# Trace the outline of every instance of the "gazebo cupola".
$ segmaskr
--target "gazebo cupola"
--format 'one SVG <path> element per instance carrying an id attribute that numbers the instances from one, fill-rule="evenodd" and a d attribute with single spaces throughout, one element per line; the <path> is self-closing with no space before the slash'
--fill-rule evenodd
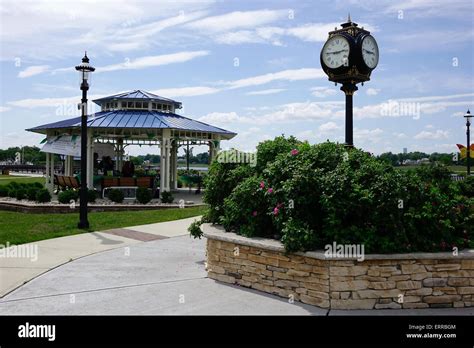
<path id="1" fill-rule="evenodd" d="M 182 109 L 182 103 L 170 99 L 161 97 L 151 93 L 139 90 L 134 90 L 136 91 L 127 92 L 106 97 L 94 100 L 95 103 L 101 107 L 101 111 L 126 110 L 143 110 L 175 113 L 175 109 Z"/>

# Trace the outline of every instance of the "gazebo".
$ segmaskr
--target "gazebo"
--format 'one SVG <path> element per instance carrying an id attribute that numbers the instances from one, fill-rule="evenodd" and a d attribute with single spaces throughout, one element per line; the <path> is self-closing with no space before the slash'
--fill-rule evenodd
<path id="1" fill-rule="evenodd" d="M 220 147 L 221 140 L 230 140 L 237 134 L 175 113 L 176 109 L 181 109 L 182 103 L 141 90 L 136 90 L 93 100 L 100 108 L 100 112 L 88 116 L 87 127 L 88 136 L 87 151 L 87 183 L 89 188 L 93 188 L 94 152 L 110 150 L 115 154 L 115 171 L 121 171 L 124 157 L 124 147 L 131 145 L 156 145 L 160 147 L 160 192 L 169 191 L 177 188 L 178 179 L 177 170 L 177 153 L 180 146 L 192 144 L 209 146 L 209 155 L 210 161 L 215 158 Z M 60 154 L 65 156 L 65 175 L 69 176 L 73 175 L 73 157 L 80 157 L 80 146 L 81 116 L 27 129 L 29 131 L 46 135 L 42 151 L 46 152 L 46 187 L 52 192 L 54 184 L 54 154 Z"/>

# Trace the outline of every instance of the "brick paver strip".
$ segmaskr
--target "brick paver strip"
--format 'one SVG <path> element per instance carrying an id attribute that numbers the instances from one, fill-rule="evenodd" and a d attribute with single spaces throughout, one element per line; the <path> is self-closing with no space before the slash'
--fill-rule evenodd
<path id="1" fill-rule="evenodd" d="M 102 231 L 102 232 L 124 237 L 128 238 L 145 242 L 154 240 L 165 239 L 169 238 L 169 237 L 158 235 L 142 232 L 125 229 L 112 229 L 110 230 Z"/>

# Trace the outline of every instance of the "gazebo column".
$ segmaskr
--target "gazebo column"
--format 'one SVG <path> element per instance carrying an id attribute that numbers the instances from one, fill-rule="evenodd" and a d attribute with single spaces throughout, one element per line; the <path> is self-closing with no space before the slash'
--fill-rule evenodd
<path id="1" fill-rule="evenodd" d="M 121 171 L 122 170 L 123 162 L 123 147 L 124 149 L 123 143 L 123 139 L 119 138 L 118 140 L 117 138 L 116 151 L 116 169 L 117 171 Z"/>
<path id="2" fill-rule="evenodd" d="M 212 162 L 217 156 L 220 149 L 220 144 L 219 140 L 214 140 L 209 142 L 209 150 L 210 154 L 209 159 L 209 164 L 213 163 Z"/>
<path id="3" fill-rule="evenodd" d="M 50 190 L 52 193 L 54 186 L 54 169 L 55 165 L 54 160 L 54 155 L 52 152 L 50 155 Z"/>
<path id="4" fill-rule="evenodd" d="M 171 180 L 171 189 L 176 190 L 177 188 L 178 181 L 178 177 L 177 172 L 178 174 L 177 167 L 177 155 L 178 147 L 176 141 L 172 143 L 171 152 L 171 158 L 170 162 L 171 166 L 170 170 Z"/>
<path id="5" fill-rule="evenodd" d="M 69 175 L 72 176 L 74 175 L 74 156 L 69 156 Z"/>
<path id="6" fill-rule="evenodd" d="M 68 176 L 72 176 L 73 174 L 73 156 L 67 155 L 65 157 L 65 175 Z"/>
<path id="7" fill-rule="evenodd" d="M 92 130 L 89 129 L 87 132 L 87 177 L 86 175 L 87 181 L 87 186 L 89 189 L 93 189 L 93 173 L 94 155 L 93 157 L 94 152 L 94 148 L 93 144 L 94 142 Z"/>
<path id="8" fill-rule="evenodd" d="M 165 191 L 170 191 L 170 146 L 171 148 L 170 141 L 170 129 L 163 129 L 161 145 L 160 154 L 160 194 Z"/>
<path id="9" fill-rule="evenodd" d="M 51 176 L 50 161 L 51 155 L 50 153 L 46 153 L 46 157 L 45 178 L 45 186 L 52 194 L 53 189 L 53 185 L 51 183 Z"/>

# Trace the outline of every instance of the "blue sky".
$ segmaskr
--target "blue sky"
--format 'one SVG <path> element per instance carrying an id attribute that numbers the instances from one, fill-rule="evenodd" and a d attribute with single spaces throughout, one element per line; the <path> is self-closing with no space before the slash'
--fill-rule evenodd
<path id="1" fill-rule="evenodd" d="M 353 20 L 372 32 L 380 48 L 380 61 L 370 80 L 354 96 L 354 141 L 356 146 L 375 153 L 390 151 L 400 153 L 406 146 L 410 151 L 451 152 L 456 150 L 455 143 L 465 143 L 464 113 L 469 108 L 474 109 L 474 4 L 471 0 L 331 1 L 82 1 L 20 1 L 0 0 L 1 25 L 0 64 L 1 81 L 0 100 L 0 148 L 25 145 L 38 145 L 43 136 L 23 131 L 29 127 L 75 116 L 80 96 L 79 79 L 73 67 L 79 63 L 85 49 L 96 69 L 90 91 L 91 98 L 109 95 L 133 89 L 141 89 L 181 101 L 184 107 L 179 113 L 238 133 L 236 138 L 222 144 L 224 148 L 234 147 L 247 151 L 253 150 L 258 142 L 285 133 L 316 143 L 327 140 L 344 142 L 344 94 L 328 80 L 320 68 L 319 54 L 328 32 L 345 21 L 349 11 Z M 158 149 L 130 147 L 130 153 L 158 153 Z M 411 111 L 397 112 L 397 107 L 409 107 Z"/>

